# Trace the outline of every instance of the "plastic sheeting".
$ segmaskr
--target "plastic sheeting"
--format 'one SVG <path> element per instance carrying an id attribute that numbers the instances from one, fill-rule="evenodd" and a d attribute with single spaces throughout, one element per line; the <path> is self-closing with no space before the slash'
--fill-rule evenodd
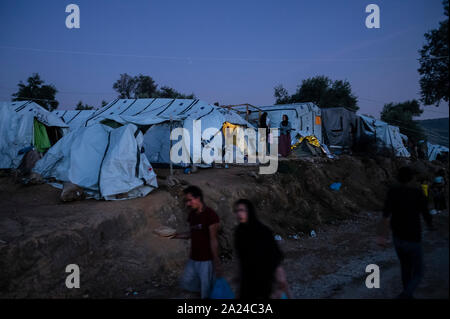
<path id="1" fill-rule="evenodd" d="M 428 156 L 428 160 L 431 161 L 436 160 L 438 155 L 445 153 L 449 153 L 449 148 L 440 145 L 434 144 L 430 144 L 432 143 L 427 142 Z"/>
<path id="2" fill-rule="evenodd" d="M 53 178 L 61 182 L 70 182 L 84 188 L 88 194 L 98 199 L 103 198 L 108 200 L 132 198 L 147 195 L 152 189 L 157 187 L 156 175 L 144 154 L 142 153 L 143 137 L 141 132 L 137 133 L 137 127 L 131 124 L 115 129 L 99 124 L 84 128 L 80 128 L 71 132 L 56 143 L 36 165 L 33 170 L 45 178 Z"/>
<path id="3" fill-rule="evenodd" d="M 64 132 L 66 133 L 69 131 L 76 129 L 80 127 L 83 127 L 85 123 L 96 111 L 94 110 L 56 110 L 52 112 L 52 113 L 61 118 L 63 121 L 68 127 L 68 129 Z"/>
<path id="4" fill-rule="evenodd" d="M 156 175 L 153 170 L 144 153 L 141 152 L 143 143 L 143 136 L 140 131 L 135 138 L 137 127 L 131 124 L 110 131 L 109 145 L 101 165 L 99 183 L 101 195 L 108 199 L 114 199 L 114 196 L 118 194 L 129 193 L 128 197 L 135 197 L 144 196 L 149 193 L 152 189 L 157 187 Z"/>
<path id="5" fill-rule="evenodd" d="M 23 114 L 19 114 L 11 110 L 8 106 L 0 105 L 0 168 L 4 169 L 17 168 L 21 161 L 23 156 L 18 154 L 21 149 L 33 145 L 33 126 L 34 118 L 32 114 L 27 113 Z"/>
<path id="6" fill-rule="evenodd" d="M 15 102 L 0 102 L 0 103 L 7 107 L 11 110 L 21 115 L 28 114 L 32 114 L 35 119 L 47 126 L 65 127 L 69 126 L 63 122 L 61 118 L 53 113 L 48 111 L 36 103 L 31 101 L 19 101 Z"/>
<path id="7" fill-rule="evenodd" d="M 342 148 L 350 148 L 353 146 L 354 138 L 356 137 L 357 123 L 357 118 L 356 113 L 349 110 L 343 107 L 338 107 L 334 108 L 326 108 L 322 109 L 322 113 L 324 132 L 324 142 L 332 148 L 338 146 Z"/>
<path id="8" fill-rule="evenodd" d="M 360 118 L 364 123 L 366 128 L 362 134 L 370 135 L 375 137 L 381 146 L 387 147 L 392 149 L 397 157 L 410 157 L 410 154 L 404 145 L 400 131 L 398 127 L 390 125 L 383 121 L 372 118 L 367 116 L 361 115 Z"/>
<path id="9" fill-rule="evenodd" d="M 191 159 L 197 158 L 201 158 L 205 148 L 212 150 L 211 146 L 221 142 L 224 147 L 223 157 L 229 156 L 229 160 L 233 159 L 234 163 L 237 155 L 239 158 L 243 158 L 247 148 L 252 148 L 256 153 L 256 132 L 251 124 L 232 111 L 217 107 L 214 107 L 210 112 L 203 116 L 198 118 L 193 114 L 184 120 L 183 126 L 188 132 L 191 137 L 190 150 Z M 222 126 L 227 123 L 233 124 L 234 128 L 239 127 L 241 130 L 242 136 L 237 135 L 237 144 L 233 147 L 225 147 L 226 141 L 222 131 L 223 127 Z M 193 140 L 194 136 L 193 129 L 195 120 L 201 120 L 201 147 L 195 149 Z M 254 136 L 249 137 L 244 135 L 244 131 L 247 127 L 254 132 Z M 207 137 L 205 130 L 208 130 L 210 134 Z M 225 153 L 230 152 L 228 155 Z"/>
<path id="10" fill-rule="evenodd" d="M 144 143 L 145 153 L 148 159 L 152 163 L 170 163 L 170 123 L 163 123 L 163 124 L 151 126 L 145 134 L 144 137 Z M 180 125 L 177 123 L 173 123 L 173 128 Z M 172 142 L 175 143 L 175 141 Z"/>
<path id="11" fill-rule="evenodd" d="M 6 169 L 13 168 L 17 168 L 21 161 L 23 156 L 18 154 L 20 150 L 26 147 L 34 145 L 34 121 L 36 120 L 47 126 L 66 127 L 63 121 L 34 102 L 26 101 L 18 102 L 0 102 L 0 168 Z"/>
<path id="12" fill-rule="evenodd" d="M 151 98 L 147 99 L 117 99 L 111 102 L 102 108 L 94 112 L 94 114 L 86 120 L 83 126 L 88 126 L 100 122 L 105 119 L 111 119 L 120 123 L 132 123 L 138 125 L 152 125 L 171 120 L 176 121 L 181 121 L 190 116 L 199 118 L 213 111 L 216 107 L 197 99 L 179 99 L 157 98 Z"/>

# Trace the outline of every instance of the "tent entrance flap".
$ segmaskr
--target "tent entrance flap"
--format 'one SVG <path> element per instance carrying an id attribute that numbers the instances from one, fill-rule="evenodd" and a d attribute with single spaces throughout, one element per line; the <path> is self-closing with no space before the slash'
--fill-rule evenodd
<path id="1" fill-rule="evenodd" d="M 34 145 L 37 150 L 37 151 L 42 153 L 44 152 L 51 147 L 51 145 L 47 132 L 45 125 L 38 121 L 38 120 L 34 119 Z"/>

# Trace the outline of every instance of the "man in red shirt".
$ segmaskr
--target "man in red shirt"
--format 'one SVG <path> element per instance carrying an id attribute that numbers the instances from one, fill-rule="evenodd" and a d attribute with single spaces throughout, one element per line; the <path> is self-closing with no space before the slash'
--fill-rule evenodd
<path id="1" fill-rule="evenodd" d="M 195 186 L 190 186 L 183 190 L 185 204 L 189 211 L 188 221 L 190 225 L 190 232 L 176 234 L 171 238 L 187 239 L 191 239 L 191 243 L 190 258 L 185 268 L 183 276 L 181 280 L 181 287 L 187 290 L 201 293 L 201 298 L 209 298 L 210 293 L 214 282 L 215 276 L 221 274 L 221 270 L 220 261 L 218 253 L 218 242 L 219 218 L 213 210 L 205 205 L 201 189 Z"/>

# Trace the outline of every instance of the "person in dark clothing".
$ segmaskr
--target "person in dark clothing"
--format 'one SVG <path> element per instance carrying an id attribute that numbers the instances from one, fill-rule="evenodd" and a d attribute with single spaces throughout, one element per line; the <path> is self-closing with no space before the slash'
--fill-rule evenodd
<path id="1" fill-rule="evenodd" d="M 259 120 L 259 127 L 262 128 L 268 128 L 267 121 L 267 114 L 268 116 L 267 112 L 264 112 L 261 116 Z"/>
<path id="2" fill-rule="evenodd" d="M 270 152 L 269 133 L 270 135 L 270 121 L 267 116 L 268 116 L 267 112 L 264 112 L 261 116 L 259 122 L 259 128 L 263 128 L 266 129 L 266 135 L 265 133 L 266 139 L 266 153 Z"/>
<path id="3" fill-rule="evenodd" d="M 284 271 L 281 266 L 283 255 L 274 239 L 272 231 L 257 219 L 254 207 L 250 201 L 246 199 L 240 199 L 234 205 L 234 211 L 237 217 L 239 224 L 235 231 L 235 248 L 239 259 L 240 271 L 240 282 L 239 297 L 243 299 L 269 299 L 274 291 L 281 291 L 285 292 L 288 298 L 290 295 L 285 278 Z"/>
<path id="4" fill-rule="evenodd" d="M 394 246 L 400 262 L 403 287 L 403 292 L 397 297 L 402 298 L 413 298 L 413 294 L 420 282 L 424 274 L 423 254 L 421 242 L 422 241 L 421 214 L 430 230 L 432 227 L 432 217 L 429 213 L 427 200 L 421 189 L 413 185 L 414 175 L 414 171 L 408 167 L 403 167 L 399 169 L 398 176 L 399 184 L 392 187 L 388 192 L 383 211 L 383 222 L 382 220 L 383 233 L 378 239 L 378 244 L 385 244 L 387 240 L 389 217 Z"/>
<path id="5" fill-rule="evenodd" d="M 282 120 L 280 124 L 279 151 L 281 155 L 281 156 L 286 157 L 290 154 L 291 150 L 291 137 L 290 132 L 292 131 L 292 127 L 287 115 L 285 113 L 282 117 Z"/>

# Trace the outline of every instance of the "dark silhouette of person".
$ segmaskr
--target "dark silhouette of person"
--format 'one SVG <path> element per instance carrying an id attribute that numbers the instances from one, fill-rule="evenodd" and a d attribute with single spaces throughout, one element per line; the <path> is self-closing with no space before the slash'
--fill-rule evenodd
<path id="1" fill-rule="evenodd" d="M 415 172 L 409 167 L 403 167 L 399 169 L 398 176 L 399 184 L 390 188 L 388 192 L 383 211 L 383 217 L 382 224 L 383 232 L 378 239 L 379 244 L 385 245 L 388 232 L 389 218 L 392 231 L 393 243 L 400 262 L 403 287 L 403 291 L 397 298 L 413 298 L 413 294 L 424 275 L 424 268 L 422 243 L 421 214 L 430 230 L 433 230 L 432 223 L 432 217 L 429 212 L 427 199 L 422 190 L 419 186 L 414 184 Z"/>
<path id="2" fill-rule="evenodd" d="M 272 231 L 266 226 L 261 223 L 256 216 L 254 207 L 250 201 L 246 199 L 240 199 L 234 205 L 234 211 L 237 217 L 239 224 L 235 231 L 235 248 L 239 259 L 240 273 L 240 284 L 238 296 L 243 299 L 267 299 L 271 297 L 273 292 L 278 290 L 286 293 L 288 298 L 290 294 L 281 264 L 284 257 L 275 240 Z"/>

